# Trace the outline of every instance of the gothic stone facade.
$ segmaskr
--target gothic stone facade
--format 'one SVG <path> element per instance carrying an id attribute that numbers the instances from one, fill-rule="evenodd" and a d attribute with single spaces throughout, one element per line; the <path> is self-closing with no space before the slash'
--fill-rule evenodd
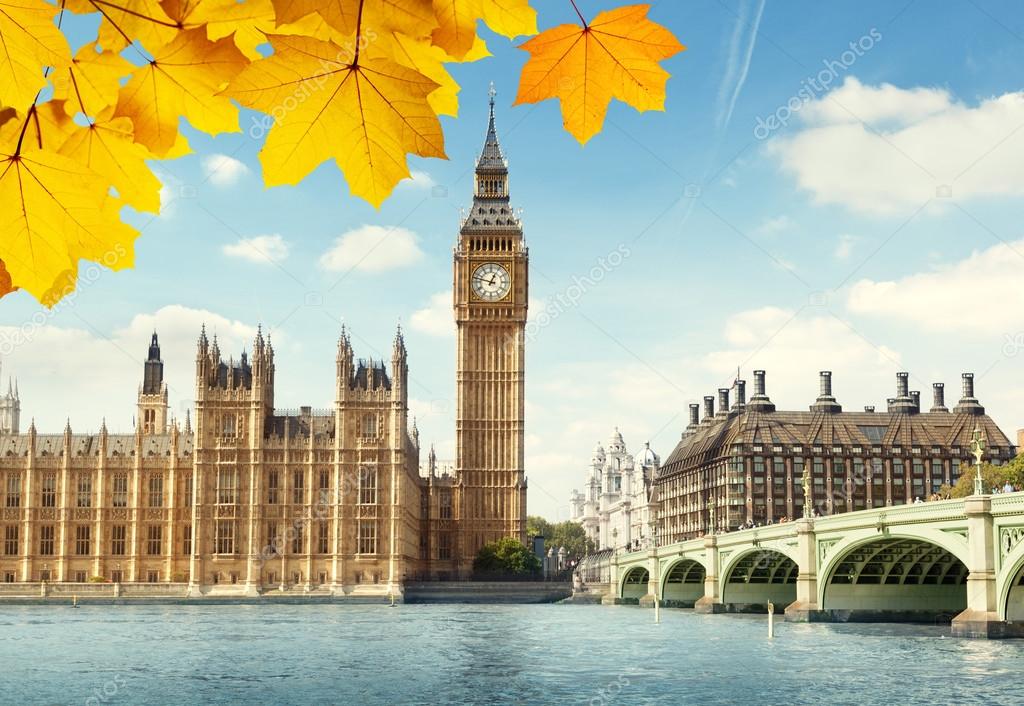
<path id="1" fill-rule="evenodd" d="M 195 421 L 168 424 L 162 364 L 154 335 L 139 401 L 137 433 L 111 436 L 103 426 L 98 435 L 75 435 L 68 424 L 63 435 L 38 435 L 33 424 L 26 435 L 0 436 L 0 467 L 4 476 L 2 578 L 7 581 L 85 581 L 97 577 L 114 582 L 187 582 L 199 593 L 254 593 L 272 588 L 321 587 L 344 593 L 400 591 L 399 583 L 418 561 L 420 488 L 417 434 L 407 431 L 407 359 L 402 334 L 396 336 L 390 368 L 376 361 L 355 361 L 348 335 L 342 333 L 337 352 L 336 402 L 333 410 L 284 412 L 274 410 L 274 352 L 270 341 L 257 334 L 251 357 L 223 360 L 215 337 L 211 344 L 203 331 L 197 345 Z"/>
<path id="2" fill-rule="evenodd" d="M 987 440 L 985 460 L 1000 464 L 1014 458 L 1015 448 L 975 398 L 973 374 L 964 373 L 962 398 L 951 411 L 945 406 L 943 385 L 935 382 L 933 406 L 922 412 L 919 392 L 909 390 L 908 373 L 898 373 L 896 397 L 889 399 L 886 412 L 876 412 L 873 406 L 857 412 L 844 411 L 832 394 L 831 372 L 820 373 L 820 395 L 808 411 L 777 411 L 766 393 L 764 370 L 755 374 L 755 394 L 746 402 L 744 381 L 736 381 L 737 401 L 729 406 L 730 389 L 719 389 L 717 413 L 714 397 L 705 397 L 703 419 L 697 404 L 690 405 L 690 422 L 678 444 L 661 469 L 656 482 L 659 500 L 659 542 L 675 542 L 703 536 L 711 525 L 717 531 L 733 529 L 748 522 L 764 524 L 802 517 L 804 510 L 804 475 L 808 476 L 813 512 L 823 515 L 925 500 L 944 484 L 954 484 L 969 462 L 972 433 L 978 427 Z"/>

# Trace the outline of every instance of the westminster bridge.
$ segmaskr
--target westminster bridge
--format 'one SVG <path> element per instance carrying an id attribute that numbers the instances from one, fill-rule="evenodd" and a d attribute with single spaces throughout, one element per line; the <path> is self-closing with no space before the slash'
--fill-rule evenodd
<path id="1" fill-rule="evenodd" d="M 634 552 L 611 556 L 606 601 L 695 608 L 704 613 L 766 610 L 769 602 L 784 609 L 787 621 L 951 621 L 953 635 L 967 637 L 1024 637 L 1024 491 L 872 509 L 724 533 Z"/>

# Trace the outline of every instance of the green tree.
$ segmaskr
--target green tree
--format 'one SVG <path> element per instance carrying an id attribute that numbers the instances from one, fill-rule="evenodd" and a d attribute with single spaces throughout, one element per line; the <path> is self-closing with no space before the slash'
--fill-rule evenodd
<path id="1" fill-rule="evenodd" d="M 542 568 L 540 559 L 527 547 L 514 538 L 506 537 L 485 545 L 480 551 L 474 561 L 473 568 L 475 574 L 485 577 L 489 575 L 498 576 L 510 576 L 523 577 L 539 574 Z"/>
<path id="2" fill-rule="evenodd" d="M 1001 491 L 1007 482 L 1017 488 L 1024 488 L 1024 454 L 1021 454 L 1005 465 L 995 466 L 984 462 L 981 467 L 984 492 L 989 493 L 995 490 Z M 974 466 L 962 467 L 961 475 L 956 484 L 952 486 L 944 485 L 939 491 L 941 496 L 945 498 L 961 498 L 973 495 L 974 489 L 975 470 Z"/>
<path id="3" fill-rule="evenodd" d="M 581 524 L 570 521 L 552 523 L 539 516 L 527 516 L 527 534 L 531 537 L 543 536 L 545 540 L 545 552 L 552 548 L 557 552 L 563 545 L 566 549 L 568 559 L 578 559 L 596 550 L 594 542 L 587 537 Z"/>

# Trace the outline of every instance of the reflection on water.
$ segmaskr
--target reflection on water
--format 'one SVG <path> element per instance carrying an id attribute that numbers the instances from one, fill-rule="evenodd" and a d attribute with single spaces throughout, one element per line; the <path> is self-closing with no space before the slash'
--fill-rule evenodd
<path id="1" fill-rule="evenodd" d="M 162 704 L 166 703 L 541 704 L 817 703 L 900 704 L 963 703 L 1024 704 L 1024 641 L 975 641 L 949 638 L 949 627 L 870 624 L 825 625 L 776 623 L 776 639 L 767 639 L 766 616 L 701 616 L 688 611 L 662 610 L 662 624 L 653 624 L 653 611 L 630 607 L 570 606 L 285 606 L 181 606 L 84 607 L 74 610 L 67 607 L 0 607 L 0 669 L 4 673 L 3 703 Z"/>

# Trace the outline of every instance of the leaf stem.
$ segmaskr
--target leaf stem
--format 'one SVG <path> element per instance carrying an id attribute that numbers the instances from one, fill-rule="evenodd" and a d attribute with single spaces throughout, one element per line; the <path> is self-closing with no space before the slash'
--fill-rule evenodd
<path id="1" fill-rule="evenodd" d="M 35 115 L 37 107 L 35 101 L 37 101 L 42 91 L 40 91 L 37 95 L 32 105 L 29 109 L 19 137 L 14 156 L 16 157 L 20 156 L 23 141 L 26 134 L 29 123 L 33 116 Z"/>
<path id="2" fill-rule="evenodd" d="M 579 18 L 585 29 L 588 28 L 588 24 L 584 17 L 577 6 L 575 0 L 569 0 L 572 6 Z"/>
<path id="3" fill-rule="evenodd" d="M 176 29 L 184 29 L 181 23 L 168 22 L 154 18 L 144 14 L 119 5 L 101 0 L 89 0 L 99 10 L 98 5 L 104 5 L 110 8 L 121 11 L 125 13 L 154 23 L 159 25 Z M 103 13 L 105 17 L 107 13 Z"/>
<path id="4" fill-rule="evenodd" d="M 355 35 L 355 49 L 352 66 L 358 66 L 359 57 L 361 45 L 361 28 L 364 0 L 360 0 L 357 18 L 357 23 Z"/>

